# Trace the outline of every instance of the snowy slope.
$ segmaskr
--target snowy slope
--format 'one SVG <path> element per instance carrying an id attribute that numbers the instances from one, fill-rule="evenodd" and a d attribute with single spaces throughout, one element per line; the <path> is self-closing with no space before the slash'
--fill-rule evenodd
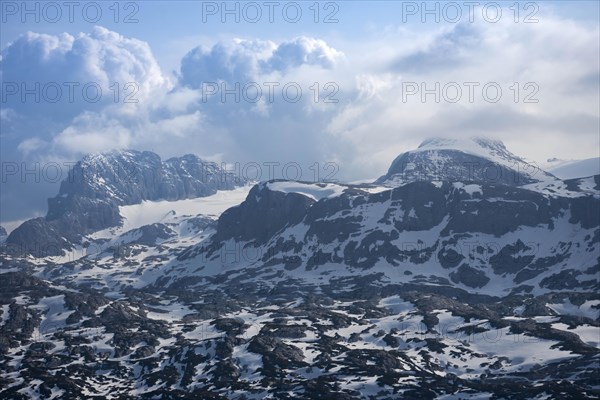
<path id="1" fill-rule="evenodd" d="M 581 160 L 571 160 L 567 161 L 557 160 L 552 162 L 548 162 L 546 167 L 547 171 L 561 179 L 571 179 L 587 177 L 596 175 L 600 175 L 600 157 L 598 158 L 592 158 Z"/>
<path id="2" fill-rule="evenodd" d="M 306 196 L 316 201 L 325 198 L 332 198 L 341 195 L 347 187 L 347 186 L 338 185 L 329 183 L 323 184 L 301 182 L 289 181 L 275 181 L 267 183 L 267 187 L 271 190 L 286 193 L 298 193 Z"/>
<path id="3" fill-rule="evenodd" d="M 556 180 L 554 176 L 546 172 L 533 163 L 515 155 L 508 150 L 501 141 L 478 137 L 467 139 L 434 138 L 426 140 L 416 149 L 400 154 L 393 162 L 387 174 L 380 178 L 375 182 L 392 186 L 397 186 L 416 181 L 470 181 L 507 184 L 517 186 L 535 182 Z"/>
<path id="4" fill-rule="evenodd" d="M 564 180 L 548 181 L 540 182 L 522 186 L 522 188 L 538 192 L 554 197 L 567 197 L 572 198 L 579 197 L 592 196 L 597 198 L 600 197 L 600 193 L 599 189 L 600 185 L 600 175 L 596 175 L 588 177 L 575 179 Z"/>
<path id="5" fill-rule="evenodd" d="M 123 220 L 122 224 L 117 227 L 104 230 L 93 233 L 90 237 L 96 239 L 113 237 L 143 226 L 155 223 L 171 223 L 180 222 L 187 217 L 191 217 L 199 215 L 215 219 L 227 209 L 241 203 L 246 197 L 252 186 L 248 185 L 231 190 L 219 191 L 215 194 L 210 196 L 198 198 L 173 201 L 144 201 L 140 204 L 123 206 L 119 206 L 119 212 Z"/>

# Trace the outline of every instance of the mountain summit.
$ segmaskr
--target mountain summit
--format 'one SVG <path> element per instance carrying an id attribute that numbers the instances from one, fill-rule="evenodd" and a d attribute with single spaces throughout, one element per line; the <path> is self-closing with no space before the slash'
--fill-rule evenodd
<path id="1" fill-rule="evenodd" d="M 501 141 L 482 137 L 476 137 L 469 139 L 433 138 L 423 141 L 418 148 L 401 154 L 394 160 L 387 173 L 378 179 L 376 183 L 394 187 L 416 181 L 441 181 L 491 183 L 499 183 L 512 186 L 519 186 L 542 181 L 555 180 L 554 176 L 544 171 L 535 165 L 511 153 Z"/>
<path id="2" fill-rule="evenodd" d="M 67 178 L 61 184 L 59 193 L 56 197 L 48 199 L 48 211 L 45 218 L 37 218 L 26 221 L 11 233 L 7 239 L 7 244 L 21 252 L 37 255 L 61 255 L 85 234 L 120 225 L 122 218 L 118 210 L 120 206 L 139 204 L 143 201 L 154 201 L 163 200 L 172 201 L 203 197 L 215 194 L 219 190 L 230 190 L 245 185 L 246 181 L 233 173 L 224 171 L 215 162 L 208 162 L 190 154 L 162 161 L 159 155 L 149 151 L 122 150 L 89 155 L 74 165 Z"/>

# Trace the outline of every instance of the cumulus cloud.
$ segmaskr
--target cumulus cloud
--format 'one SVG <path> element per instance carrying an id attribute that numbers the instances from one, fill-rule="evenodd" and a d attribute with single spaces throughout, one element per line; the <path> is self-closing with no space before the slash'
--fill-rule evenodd
<path id="1" fill-rule="evenodd" d="M 277 44 L 271 41 L 236 39 L 228 41 L 220 41 L 209 48 L 201 47 L 195 48 L 183 57 L 181 64 L 180 83 L 185 86 L 199 88 L 203 82 L 217 82 L 222 80 L 232 82 L 244 82 L 274 71 L 288 72 L 292 69 L 307 65 L 311 65 L 327 69 L 334 68 L 337 62 L 343 57 L 343 53 L 329 46 L 323 40 L 302 36 L 297 38 Z"/>
<path id="2" fill-rule="evenodd" d="M 177 84 L 173 86 L 156 61 L 148 44 L 135 38 L 129 38 L 102 27 L 96 27 L 89 33 L 51 35 L 28 32 L 3 49 L 0 71 L 3 80 L 31 88 L 35 84 L 74 82 L 80 85 L 75 91 L 75 100 L 71 102 L 65 92 L 58 103 L 28 99 L 24 102 L 18 93 L 3 103 L 2 120 L 15 135 L 3 138 L 4 149 L 17 149 L 21 157 L 40 157 L 51 152 L 55 157 L 77 158 L 87 153 L 126 147 L 168 149 L 174 154 L 190 150 L 190 137 L 199 140 L 198 150 L 202 155 L 231 154 L 237 158 L 256 159 L 256 153 L 244 156 L 241 149 L 253 149 L 265 157 L 273 150 L 256 139 L 284 146 L 294 144 L 294 134 L 299 146 L 306 146 L 311 158 L 318 152 L 316 141 L 326 122 L 324 115 L 312 119 L 313 127 L 303 125 L 307 114 L 319 109 L 309 88 L 321 71 L 333 71 L 343 54 L 322 40 L 303 36 L 277 43 L 269 40 L 249 39 L 223 40 L 208 47 L 195 47 L 182 58 Z M 207 102 L 202 100 L 201 83 L 207 81 L 256 82 L 275 81 L 284 85 L 287 81 L 302 85 L 302 101 L 295 103 L 282 99 L 281 87 L 277 92 L 275 101 L 268 102 L 266 92 L 258 102 Z M 77 97 L 79 87 L 88 82 L 98 83 L 104 93 L 99 102 L 91 102 Z M 125 97 L 132 93 L 123 87 L 128 82 L 135 82 L 134 103 L 124 103 Z M 115 102 L 114 83 L 120 83 L 119 101 Z M 274 113 L 285 117 L 286 123 L 271 119 Z M 275 137 L 270 137 L 277 131 L 286 132 Z M 329 79 L 321 76 L 322 84 Z M 20 157 L 12 152 L 10 158 Z"/>
<path id="3" fill-rule="evenodd" d="M 2 120 L 28 122 L 21 126 L 21 135 L 25 132 L 30 132 L 43 136 L 36 139 L 50 141 L 53 134 L 66 129 L 73 119 L 85 112 L 97 112 L 111 106 L 114 111 L 120 113 L 135 113 L 141 104 L 155 98 L 158 92 L 165 92 L 170 86 L 168 79 L 162 72 L 147 43 L 134 38 L 128 38 L 101 27 L 94 27 L 90 33 L 50 35 L 29 32 L 19 37 L 3 50 L 0 62 L 0 76 L 3 82 L 2 108 L 10 111 L 3 112 Z M 20 146 L 23 150 L 32 150 L 31 139 L 21 137 L 14 139 L 24 141 Z M 31 125 L 32 120 L 37 121 L 37 125 Z"/>
<path id="4" fill-rule="evenodd" d="M 219 42 L 208 49 L 201 47 L 196 47 L 182 58 L 180 80 L 183 85 L 195 88 L 199 88 L 202 82 L 212 82 L 221 80 L 232 81 L 245 80 L 258 74 L 261 68 L 260 64 L 261 60 L 267 59 L 272 53 L 276 46 L 273 42 L 267 41 L 235 39 L 227 42 Z"/>
<path id="5" fill-rule="evenodd" d="M 14 133 L 9 137 L 3 136 L 3 147 L 22 151 L 24 155 L 30 155 L 45 149 L 39 143 L 52 143 L 56 134 L 70 128 L 72 143 L 83 144 L 77 155 L 84 151 L 101 147 L 92 144 L 110 143 L 109 139 L 100 138 L 106 131 L 92 136 L 89 130 L 82 131 L 80 140 L 74 140 L 77 134 L 74 130 L 81 125 L 76 120 L 81 115 L 112 109 L 115 114 L 138 114 L 141 104 L 149 102 L 159 93 L 166 92 L 170 86 L 168 79 L 162 72 L 147 43 L 134 38 L 128 38 L 101 27 L 94 27 L 90 33 L 50 35 L 29 32 L 19 37 L 3 50 L 0 62 L 0 71 L 3 88 L 2 108 L 10 111 L 3 116 L 3 128 Z M 59 153 L 69 153 L 76 146 L 68 146 Z M 114 142 L 116 146 L 124 142 Z M 9 153 L 12 159 L 16 154 Z"/>
<path id="6" fill-rule="evenodd" d="M 30 32 L 19 37 L 4 50 L 0 62 L 1 75 L 4 82 L 26 83 L 28 88 L 33 87 L 33 83 L 38 82 L 43 85 L 50 82 L 75 82 L 82 84 L 89 82 L 97 83 L 105 90 L 110 90 L 110 84 L 133 82 L 139 84 L 139 96 L 143 98 L 157 88 L 162 87 L 167 82 L 147 43 L 133 38 L 128 38 L 98 26 L 89 33 L 81 33 L 76 36 L 65 33 L 55 36 Z M 112 97 L 108 96 L 103 100 L 110 101 Z M 11 95 L 8 100 L 13 100 Z"/>
<path id="7" fill-rule="evenodd" d="M 333 68 L 338 60 L 343 56 L 343 53 L 327 45 L 325 41 L 318 39 L 303 36 L 290 41 L 281 43 L 275 50 L 270 58 L 265 62 L 268 67 L 274 70 L 286 70 L 303 65 L 316 65 L 325 68 Z"/>

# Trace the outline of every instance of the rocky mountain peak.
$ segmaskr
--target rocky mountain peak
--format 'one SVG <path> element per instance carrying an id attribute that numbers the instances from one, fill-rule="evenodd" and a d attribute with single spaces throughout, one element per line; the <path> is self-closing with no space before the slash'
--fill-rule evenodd
<path id="1" fill-rule="evenodd" d="M 537 166 L 514 154 L 507 149 L 503 142 L 485 137 L 474 137 L 469 139 L 455 138 L 431 138 L 424 141 L 416 149 L 400 154 L 393 162 L 387 174 L 379 178 L 376 183 L 389 185 L 393 187 L 416 181 L 436 181 L 498 183 L 514 186 L 519 186 L 531 183 L 557 179 Z"/>
<path id="2" fill-rule="evenodd" d="M 121 221 L 119 206 L 139 204 L 143 201 L 152 201 L 165 200 L 172 201 L 210 196 L 220 190 L 230 190 L 246 184 L 246 180 L 230 172 L 224 171 L 214 162 L 207 162 L 196 156 L 191 154 L 162 161 L 159 155 L 149 151 L 119 150 L 105 153 L 88 155 L 74 165 L 67 178 L 62 183 L 57 197 L 48 199 L 48 211 L 46 217 L 27 221 L 10 234 L 6 243 L 27 249 L 31 248 L 30 243 L 53 243 L 51 254 L 61 254 L 62 249 L 68 248 L 65 243 L 78 241 L 81 236 L 91 232 L 119 225 Z M 50 234 L 58 236 L 56 240 L 46 237 Z M 46 254 L 35 250 L 33 254 Z"/>

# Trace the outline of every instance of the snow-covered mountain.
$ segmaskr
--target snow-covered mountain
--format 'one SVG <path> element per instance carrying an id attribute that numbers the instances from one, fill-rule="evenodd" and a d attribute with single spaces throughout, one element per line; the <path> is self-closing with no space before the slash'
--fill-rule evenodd
<path id="1" fill-rule="evenodd" d="M 65 183 L 58 198 L 109 199 L 116 217 L 99 227 L 86 226 L 63 254 L 44 255 L 4 252 L 0 272 L 0 397 L 76 398 L 80 394 L 112 398 L 378 398 L 597 398 L 597 377 L 600 355 L 600 175 L 567 181 L 524 166 L 524 161 L 508 152 L 500 142 L 481 139 L 448 142 L 435 139 L 397 158 L 386 175 L 374 184 L 345 184 L 275 181 L 198 189 L 175 190 L 191 167 L 167 168 L 169 178 L 124 188 L 107 180 L 100 185 Z M 484 175 L 462 175 L 478 164 L 499 170 L 510 177 L 491 180 Z M 68 219 L 77 220 L 77 208 L 68 207 Z M 115 165 L 99 160 L 102 172 Z M 44 240 L 62 237 L 50 230 Z M 43 226 L 58 227 L 52 219 Z"/>
<path id="2" fill-rule="evenodd" d="M 518 186 L 530 183 L 557 179 L 554 176 L 508 151 L 502 142 L 482 137 L 468 139 L 434 138 L 424 141 L 418 148 L 399 155 L 393 162 L 387 173 L 375 182 L 389 186 L 396 186 L 415 181 L 454 181 L 484 183 L 499 183 L 514 186 Z"/>
<path id="3" fill-rule="evenodd" d="M 204 161 L 194 155 L 187 155 L 162 161 L 158 155 L 152 152 L 124 151 L 116 151 L 105 154 L 91 155 L 76 164 L 69 172 L 67 179 L 61 183 L 59 194 L 55 197 L 48 200 L 48 212 L 45 218 L 38 218 L 27 221 L 13 231 L 7 238 L 7 242 L 14 251 L 41 256 L 62 255 L 80 242 L 82 235 L 120 225 L 122 218 L 118 210 L 120 206 L 138 204 L 144 201 L 153 201 L 164 200 L 171 201 L 203 197 L 214 194 L 219 190 L 229 190 L 247 184 L 245 179 L 233 173 L 220 168 L 216 163 Z"/>

